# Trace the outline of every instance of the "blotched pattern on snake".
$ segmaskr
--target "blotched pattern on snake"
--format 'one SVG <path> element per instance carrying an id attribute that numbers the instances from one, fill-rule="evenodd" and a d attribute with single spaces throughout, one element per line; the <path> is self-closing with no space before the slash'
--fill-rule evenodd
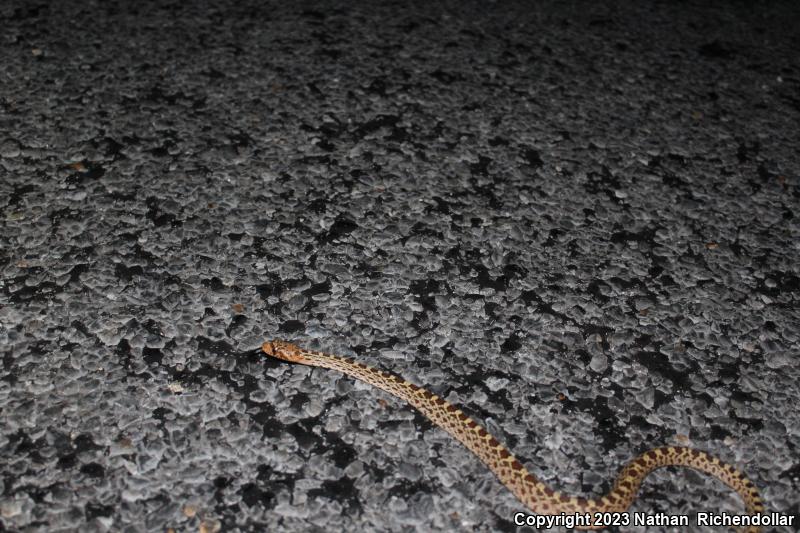
<path id="1" fill-rule="evenodd" d="M 347 358 L 301 348 L 285 341 L 275 340 L 263 343 L 262 349 L 267 355 L 290 362 L 337 370 L 383 390 L 407 402 L 463 444 L 491 469 L 502 483 L 524 504 L 534 513 L 547 515 L 606 512 L 625 512 L 635 499 L 642 481 L 653 470 L 667 466 L 689 467 L 714 476 L 738 493 L 744 502 L 748 515 L 764 513 L 764 506 L 757 489 L 750 480 L 734 467 L 702 451 L 684 447 L 670 446 L 655 448 L 645 452 L 628 463 L 620 472 L 611 491 L 597 499 L 587 499 L 571 496 L 552 489 L 536 478 L 493 436 L 458 408 L 440 397 L 391 373 L 375 369 Z M 745 532 L 756 533 L 761 528 L 751 527 Z"/>

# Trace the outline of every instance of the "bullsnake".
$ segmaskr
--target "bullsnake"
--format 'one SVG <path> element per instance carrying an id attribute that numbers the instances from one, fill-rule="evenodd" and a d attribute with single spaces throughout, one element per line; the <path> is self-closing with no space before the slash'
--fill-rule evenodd
<path id="1" fill-rule="evenodd" d="M 687 447 L 671 446 L 658 447 L 645 452 L 631 461 L 620 471 L 611 491 L 597 499 L 586 499 L 568 495 L 550 488 L 535 477 L 493 436 L 460 409 L 438 396 L 391 373 L 373 368 L 345 357 L 304 349 L 284 341 L 274 340 L 263 343 L 262 349 L 267 355 L 289 362 L 337 370 L 385 391 L 407 402 L 459 441 L 491 469 L 500 481 L 524 504 L 536 515 L 551 515 L 581 513 L 624 513 L 636 498 L 641 483 L 652 470 L 667 466 L 680 466 L 692 468 L 714 476 L 738 493 L 750 515 L 764 513 L 764 506 L 757 489 L 738 469 L 705 452 Z M 576 529 L 602 529 L 602 525 L 590 524 L 586 527 L 576 526 Z M 761 528 L 752 526 L 743 530 L 748 533 L 757 533 Z"/>

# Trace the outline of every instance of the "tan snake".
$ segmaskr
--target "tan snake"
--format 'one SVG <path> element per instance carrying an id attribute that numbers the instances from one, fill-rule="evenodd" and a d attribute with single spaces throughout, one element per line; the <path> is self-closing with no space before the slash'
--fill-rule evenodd
<path id="1" fill-rule="evenodd" d="M 749 515 L 764 513 L 764 506 L 757 489 L 750 480 L 734 467 L 702 451 L 684 447 L 670 446 L 655 448 L 645 452 L 628 463 L 620 472 L 611 491 L 595 500 L 573 497 L 550 488 L 535 477 L 495 438 L 480 425 L 446 400 L 391 373 L 375 369 L 347 358 L 301 348 L 285 341 L 275 340 L 263 343 L 262 349 L 267 355 L 290 362 L 337 370 L 383 390 L 407 402 L 463 444 L 491 469 L 500 481 L 524 504 L 536 515 L 552 515 L 580 513 L 624 513 L 635 499 L 642 481 L 653 470 L 667 466 L 689 467 L 714 476 L 739 494 Z M 576 526 L 576 529 L 600 529 L 604 526 L 592 524 L 585 527 Z M 743 530 L 749 533 L 756 533 L 761 529 L 755 525 Z"/>

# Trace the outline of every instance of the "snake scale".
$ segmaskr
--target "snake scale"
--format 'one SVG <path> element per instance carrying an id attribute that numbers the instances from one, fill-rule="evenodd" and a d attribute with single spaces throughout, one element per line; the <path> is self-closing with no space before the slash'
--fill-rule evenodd
<path id="1" fill-rule="evenodd" d="M 491 469 L 500 481 L 524 504 L 536 515 L 557 515 L 561 513 L 624 513 L 636 498 L 639 488 L 645 477 L 654 470 L 666 466 L 681 466 L 695 469 L 715 477 L 737 492 L 744 502 L 748 514 L 753 515 L 765 512 L 757 487 L 736 468 L 705 452 L 686 447 L 670 446 L 655 448 L 643 453 L 631 461 L 620 471 L 611 491 L 597 499 L 587 499 L 571 496 L 552 489 L 536 478 L 493 436 L 458 408 L 440 397 L 391 373 L 375 369 L 344 357 L 304 349 L 284 341 L 274 340 L 263 343 L 262 350 L 268 355 L 285 361 L 336 370 L 383 390 L 407 402 L 459 441 Z M 744 530 L 748 533 L 757 533 L 761 528 L 752 526 Z M 586 527 L 576 526 L 576 529 L 601 529 L 593 524 Z"/>

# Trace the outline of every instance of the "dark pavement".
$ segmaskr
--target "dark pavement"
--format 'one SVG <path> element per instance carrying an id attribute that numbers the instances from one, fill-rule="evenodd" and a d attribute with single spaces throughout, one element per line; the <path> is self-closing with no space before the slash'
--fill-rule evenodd
<path id="1" fill-rule="evenodd" d="M 535 473 L 556 488 L 587 496 L 607 490 L 622 463 L 649 447 L 680 443 L 708 451 L 742 468 L 761 489 L 770 510 L 800 514 L 800 34 L 797 2 L 615 2 L 105 2 L 9 0 L 0 8 L 0 531 L 511 531 L 520 504 L 475 457 L 408 407 L 337 373 L 265 360 L 256 349 L 265 339 L 283 338 L 392 371 L 457 403 L 494 433 Z M 648 513 L 741 512 L 737 496 L 720 483 L 693 472 L 664 471 L 647 482 L 633 509 Z"/>

